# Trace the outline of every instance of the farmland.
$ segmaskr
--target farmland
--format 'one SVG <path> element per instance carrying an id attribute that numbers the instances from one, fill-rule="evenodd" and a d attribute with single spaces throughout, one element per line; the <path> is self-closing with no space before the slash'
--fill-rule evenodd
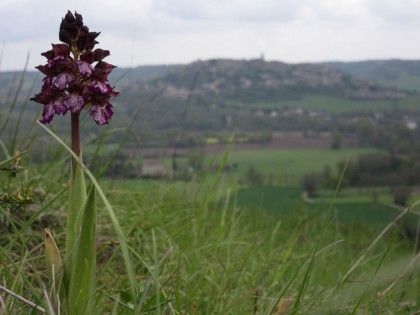
<path id="1" fill-rule="evenodd" d="M 333 191 L 321 191 L 319 197 L 314 200 L 305 201 L 303 197 L 302 176 L 308 173 L 321 171 L 328 166 L 338 178 L 336 164 L 346 160 L 354 160 L 361 154 L 381 152 L 375 149 L 363 148 L 350 148 L 341 150 L 311 149 L 267 149 L 249 150 L 243 149 L 220 152 L 210 156 L 206 160 L 206 170 L 210 169 L 210 163 L 218 165 L 225 155 L 228 155 L 226 163 L 237 167 L 221 174 L 223 179 L 218 185 L 217 193 L 212 195 L 212 198 L 219 198 L 223 204 L 228 191 L 233 204 L 241 208 L 252 208 L 276 215 L 291 215 L 295 213 L 320 214 L 325 214 L 331 206 Z M 357 189 L 341 188 L 340 192 L 334 201 L 333 206 L 338 220 L 344 222 L 356 222 L 378 226 L 384 226 L 401 212 L 392 207 L 392 199 L 389 189 L 383 188 L 361 188 Z M 155 181 L 138 179 L 111 181 L 110 188 L 135 192 L 146 196 L 149 192 L 158 191 L 162 193 L 173 192 L 187 195 L 199 191 L 203 194 L 214 188 L 213 181 L 217 179 L 215 174 L 209 173 L 203 183 L 200 177 L 193 178 L 189 181 Z M 258 186 L 246 184 L 246 173 L 252 166 L 264 179 Z M 185 159 L 178 158 L 179 164 L 186 163 Z M 166 164 L 170 165 L 169 159 Z"/>
<path id="2" fill-rule="evenodd" d="M 252 150 L 244 150 L 232 151 L 229 158 L 229 163 L 238 163 L 238 175 L 242 175 L 252 166 L 265 175 L 286 176 L 295 176 L 299 177 L 307 173 L 322 170 L 326 165 L 334 169 L 338 162 L 351 158 L 357 157 L 358 155 L 378 151 L 373 149 L 359 148 L 354 148 L 350 149 L 335 150 L 317 149 L 294 149 L 272 150 L 268 149 Z"/>
<path id="3" fill-rule="evenodd" d="M 332 196 L 309 201 L 305 201 L 302 197 L 303 191 L 297 188 L 259 187 L 251 187 L 239 190 L 235 199 L 236 205 L 242 208 L 247 207 L 252 207 L 269 213 L 289 216 L 296 211 L 302 214 L 323 216 L 328 212 L 331 206 L 333 207 L 333 213 L 337 221 L 344 223 L 349 222 L 361 224 L 368 224 L 377 228 L 382 226 L 382 228 L 395 218 L 401 212 L 390 205 L 390 199 L 387 194 L 383 194 L 379 199 L 373 202 L 371 194 L 362 193 L 354 194 L 352 198 L 339 196 L 333 201 Z M 414 220 L 418 217 L 413 216 Z"/>
<path id="4" fill-rule="evenodd" d="M 420 100 L 419 95 L 411 95 L 401 100 L 392 100 L 386 101 L 380 100 L 376 101 L 352 100 L 347 100 L 336 96 L 314 95 L 309 95 L 297 100 L 291 100 L 280 102 L 265 102 L 255 103 L 253 106 L 260 109 L 276 109 L 284 107 L 297 108 L 312 111 L 318 111 L 327 114 L 338 114 L 353 113 L 357 112 L 361 113 L 365 112 L 381 110 L 394 110 L 398 109 L 405 110 L 410 110 L 415 109 Z"/>

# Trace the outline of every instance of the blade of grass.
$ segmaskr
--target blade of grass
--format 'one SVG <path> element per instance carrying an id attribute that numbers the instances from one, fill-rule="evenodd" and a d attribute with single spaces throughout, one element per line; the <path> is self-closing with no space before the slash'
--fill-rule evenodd
<path id="1" fill-rule="evenodd" d="M 383 237 L 405 214 L 404 212 L 401 212 L 398 216 L 383 229 L 359 258 L 351 266 L 344 276 L 343 276 L 338 285 L 339 286 L 343 285 L 348 279 L 353 272 L 363 261 L 367 256 L 367 255 L 376 245 Z"/>
<path id="2" fill-rule="evenodd" d="M 386 249 L 379 262 L 366 287 L 354 308 L 351 314 L 356 314 L 356 312 L 361 304 L 374 279 L 382 265 L 389 252 L 391 247 L 399 234 L 401 230 L 406 217 L 411 209 L 411 205 L 404 213 L 404 215 L 401 219 L 399 226 L 393 234 L 393 236 Z"/>
<path id="3" fill-rule="evenodd" d="M 154 267 L 149 265 L 133 248 L 129 247 L 128 246 L 129 249 L 135 257 L 141 261 L 144 266 L 151 274 L 148 280 L 147 279 L 146 289 L 144 290 L 140 300 L 137 306 L 137 310 L 140 314 L 145 303 L 150 291 L 152 287 L 152 282 L 156 281 L 155 268 L 159 269 L 160 267 L 165 261 L 172 253 L 173 249 L 171 248 L 168 249 L 163 256 Z"/>
<path id="4" fill-rule="evenodd" d="M 13 230 L 14 234 L 18 237 L 17 238 L 20 242 L 21 245 L 22 243 L 22 251 L 21 256 L 25 256 L 27 252 L 28 253 L 31 252 L 27 246 L 27 243 L 23 234 L 17 227 L 12 220 L 7 212 L 4 208 L 0 206 L 0 214 L 2 214 L 8 221 Z M 38 277 L 38 280 L 40 280 L 40 275 L 37 273 L 34 275 Z M 32 263 L 32 259 L 30 256 L 29 258 L 31 261 Z"/>
<path id="5" fill-rule="evenodd" d="M 48 309 L 48 314 L 51 315 L 56 315 L 53 304 L 45 286 L 45 284 L 43 284 L 43 290 L 44 296 Z"/>
<path id="6" fill-rule="evenodd" d="M 31 225 L 48 209 L 56 200 L 60 198 L 65 191 L 67 191 L 68 187 L 65 187 L 59 192 L 46 204 L 41 208 L 27 220 L 22 228 L 23 232 L 25 230 Z"/>
<path id="7" fill-rule="evenodd" d="M 333 215 L 333 207 L 337 195 L 341 186 L 342 181 L 349 162 L 350 157 L 348 157 L 344 166 L 338 182 L 331 202 L 328 210 L 326 219 L 325 219 L 320 232 L 318 236 L 317 241 L 313 248 L 310 262 L 306 271 L 294 304 L 292 308 L 292 314 L 296 314 L 299 308 L 300 303 L 301 303 L 307 289 L 315 261 L 316 254 L 318 250 L 321 240 L 325 230 L 331 221 L 330 217 Z M 334 218 L 334 216 L 331 217 Z"/>
<path id="8" fill-rule="evenodd" d="M 414 264 L 420 256 L 420 251 L 410 262 L 406 267 L 399 275 L 386 289 L 379 293 L 380 298 L 381 297 L 388 293 L 404 276 L 406 274 L 411 270 Z"/>
<path id="9" fill-rule="evenodd" d="M 11 136 L 10 143 L 11 141 L 10 147 L 11 152 L 14 152 L 16 149 L 16 145 L 18 138 L 19 132 L 21 129 L 21 125 L 24 115 L 26 109 L 28 105 L 30 96 L 32 93 L 37 82 L 39 77 L 39 73 L 37 73 L 36 77 L 33 81 L 31 86 L 29 89 L 27 96 L 26 96 L 20 109 L 18 117 L 14 124 L 14 130 Z M 28 128 L 25 128 L 25 133 L 22 138 L 21 143 L 24 141 L 26 135 L 29 135 L 35 125 L 34 121 Z"/>
<path id="10" fill-rule="evenodd" d="M 0 162 L 0 167 L 2 167 L 7 164 L 20 158 L 25 154 L 23 153 L 18 153 L 12 156 L 9 155 L 9 153 L 7 153 L 7 159 Z M 8 152 L 4 146 L 5 151 L 6 150 L 5 152 Z"/>
<path id="11" fill-rule="evenodd" d="M 21 279 L 28 289 L 32 292 L 37 292 L 37 289 L 33 286 L 37 285 L 34 282 L 34 278 L 29 279 L 23 271 L 24 263 L 28 258 L 34 269 L 35 269 L 35 265 L 32 259 L 29 251 L 24 252 L 27 254 L 22 255 L 22 258 L 20 262 L 20 266 L 14 261 L 2 247 L 0 247 L 0 251 L 1 253 L 0 258 L 0 262 L 4 267 L 2 271 L 3 278 L 6 278 L 6 281 L 9 280 L 9 282 L 16 282 L 20 278 L 15 275 L 22 275 Z M 40 284 L 41 282 L 40 275 L 36 273 L 35 278 Z M 36 246 L 33 251 L 37 251 L 38 249 Z M 14 284 L 13 284 L 11 288 L 14 288 Z M 39 245 L 42 246 L 42 244 Z"/>
<path id="12" fill-rule="evenodd" d="M 33 92 L 34 88 L 38 81 L 39 76 L 38 72 L 29 90 L 19 114 L 18 120 L 16 124 L 13 139 L 17 139 L 18 137 L 18 133 L 20 129 L 21 123 L 23 119 L 28 103 L 30 96 Z M 38 136 L 31 133 L 36 125 L 34 120 L 25 130 L 24 134 L 21 136 L 20 141 L 17 145 L 17 148 L 23 147 L 27 148 L 36 142 L 30 139 L 34 137 L 35 138 Z"/>
<path id="13" fill-rule="evenodd" d="M 0 130 L 0 134 L 3 134 L 4 131 L 8 125 L 10 121 L 12 114 L 13 113 L 16 106 L 18 97 L 23 86 L 25 76 L 27 69 L 28 64 L 29 62 L 30 54 L 28 51 L 25 64 L 23 71 L 22 71 L 18 86 L 11 104 L 9 108 L 9 111 Z"/>
<path id="14" fill-rule="evenodd" d="M 46 313 L 45 309 L 30 301 L 16 293 L 2 286 L 0 286 L 0 290 L 12 296 L 20 301 L 24 303 L 30 307 L 35 309 L 39 312 L 43 313 L 44 314 Z"/>
<path id="15" fill-rule="evenodd" d="M 295 272 L 293 274 L 280 293 L 270 306 L 267 312 L 264 313 L 267 315 L 272 315 L 275 310 L 278 304 L 285 294 L 296 278 L 300 271 L 306 263 L 311 254 L 310 250 L 307 255 L 303 261 L 299 266 Z"/>

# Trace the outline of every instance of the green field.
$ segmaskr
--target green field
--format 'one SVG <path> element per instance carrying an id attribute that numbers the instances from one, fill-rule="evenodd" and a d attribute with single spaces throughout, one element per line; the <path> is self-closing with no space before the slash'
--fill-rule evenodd
<path id="1" fill-rule="evenodd" d="M 322 111 L 329 113 L 338 114 L 357 112 L 367 112 L 377 110 L 402 109 L 412 109 L 415 104 L 419 105 L 420 99 L 420 95 L 411 95 L 399 100 L 353 100 L 335 96 L 325 95 L 309 95 L 297 100 L 292 100 L 273 102 L 264 102 L 253 104 L 253 107 L 260 109 L 279 109 L 287 107 L 292 108 L 299 108 L 307 110 Z"/>
<path id="2" fill-rule="evenodd" d="M 336 166 L 338 162 L 347 160 L 348 158 L 355 159 L 359 155 L 379 151 L 375 149 L 363 148 L 355 148 L 353 149 L 330 150 L 322 149 L 279 149 L 243 150 L 233 151 L 230 153 L 228 163 L 237 164 L 237 175 L 243 176 L 250 167 L 254 168 L 265 175 L 282 176 L 293 176 L 300 177 L 310 172 L 321 172 L 326 165 L 331 167 L 333 172 L 336 170 Z"/>
<path id="3" fill-rule="evenodd" d="M 302 215 L 318 215 L 322 216 L 326 214 L 331 210 L 330 215 L 335 216 L 339 222 L 355 222 L 374 225 L 372 226 L 384 226 L 393 220 L 401 212 L 382 201 L 389 201 L 386 195 L 381 196 L 375 203 L 370 196 L 366 195 L 361 197 L 355 194 L 354 199 L 347 197 L 338 197 L 333 201 L 331 195 L 329 199 L 325 197 L 308 202 L 304 201 L 302 197 L 303 190 L 296 188 L 262 187 L 248 187 L 238 191 L 234 199 L 234 205 L 243 208 L 252 208 L 278 215 L 289 215 L 299 213 Z M 413 216 L 414 220 L 418 217 Z"/>
<path id="4" fill-rule="evenodd" d="M 410 73 L 404 72 L 400 72 L 395 80 L 390 80 L 380 79 L 379 81 L 381 85 L 387 86 L 394 87 L 406 90 L 417 91 L 419 90 L 420 84 L 420 80 L 419 76 L 408 74 Z"/>
<path id="5" fill-rule="evenodd" d="M 351 149 L 332 150 L 322 149 L 270 149 L 248 150 L 233 150 L 230 152 L 220 152 L 211 156 L 207 156 L 204 164 L 205 176 L 210 178 L 216 175 L 210 172 L 211 165 L 219 165 L 223 159 L 227 156 L 227 164 L 236 167 L 222 175 L 226 184 L 235 190 L 239 187 L 238 182 L 244 179 L 246 173 L 252 166 L 257 172 L 261 173 L 266 180 L 271 180 L 274 184 L 286 187 L 295 187 L 301 185 L 301 177 L 306 174 L 312 172 L 320 172 L 328 165 L 334 175 L 337 171 L 337 163 L 349 159 L 353 159 L 362 154 L 378 152 L 378 149 L 366 148 L 355 148 Z M 157 181 L 138 179 L 125 179 L 111 185 L 112 188 L 121 190 L 126 189 L 133 191 L 149 191 L 164 187 L 174 188 L 183 190 L 190 189 L 201 181 L 202 175 L 193 176 L 190 181 L 176 181 L 174 182 L 162 180 Z M 185 157 L 177 158 L 178 165 L 185 168 L 187 163 Z M 169 169 L 171 165 L 171 159 L 168 158 L 163 160 Z M 208 181 L 204 184 L 208 187 Z"/>

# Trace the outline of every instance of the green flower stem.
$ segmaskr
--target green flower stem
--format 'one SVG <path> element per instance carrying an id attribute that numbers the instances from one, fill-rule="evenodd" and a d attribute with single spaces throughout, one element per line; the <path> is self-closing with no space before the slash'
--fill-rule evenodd
<path id="1" fill-rule="evenodd" d="M 71 113 L 71 147 L 76 156 L 80 158 L 80 133 L 79 120 L 80 114 L 78 113 Z M 74 176 L 77 165 L 77 161 L 76 161 L 73 156 L 72 160 L 72 164 L 73 176 Z"/>

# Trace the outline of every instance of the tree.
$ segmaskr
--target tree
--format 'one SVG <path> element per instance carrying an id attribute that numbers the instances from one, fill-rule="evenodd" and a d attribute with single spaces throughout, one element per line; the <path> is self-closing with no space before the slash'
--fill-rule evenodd
<path id="1" fill-rule="evenodd" d="M 312 198 L 316 196 L 316 192 L 319 188 L 321 184 L 321 181 L 320 176 L 316 173 L 309 173 L 304 176 L 302 180 L 303 184 L 303 187 L 308 196 L 308 197 Z"/>
<path id="2" fill-rule="evenodd" d="M 103 166 L 108 166 L 104 172 L 104 176 L 111 178 L 137 178 L 140 174 L 140 167 L 135 165 L 134 164 L 131 158 L 122 152 L 120 152 L 114 156 L 112 154 L 108 154 L 102 162 L 95 165 L 98 169 L 98 171 L 102 171 Z"/>
<path id="3" fill-rule="evenodd" d="M 409 188 L 404 186 L 402 186 L 394 189 L 393 192 L 394 203 L 400 206 L 404 206 L 403 207 L 407 206 L 407 203 L 411 193 Z"/>
<path id="4" fill-rule="evenodd" d="M 374 143 L 375 133 L 375 128 L 373 124 L 369 118 L 364 117 L 360 119 L 359 119 L 356 126 L 357 134 L 359 139 L 359 143 L 363 145 L 370 144 Z"/>
<path id="5" fill-rule="evenodd" d="M 325 165 L 323 169 L 322 174 L 323 186 L 326 188 L 332 188 L 334 189 L 337 183 L 337 179 L 333 176 L 331 166 L 327 165 Z"/>
<path id="6" fill-rule="evenodd" d="M 245 174 L 245 181 L 250 185 L 255 186 L 259 186 L 263 184 L 263 177 L 261 173 L 257 172 L 253 166 L 250 166 Z"/>
<path id="7" fill-rule="evenodd" d="M 336 150 L 340 149 L 341 147 L 341 141 L 342 141 L 340 133 L 335 129 L 334 129 L 331 134 L 331 149 Z"/>
<path id="8" fill-rule="evenodd" d="M 205 154 L 204 149 L 200 147 L 190 149 L 187 156 L 187 160 L 188 166 L 192 168 L 195 172 L 201 172 L 203 169 Z"/>

